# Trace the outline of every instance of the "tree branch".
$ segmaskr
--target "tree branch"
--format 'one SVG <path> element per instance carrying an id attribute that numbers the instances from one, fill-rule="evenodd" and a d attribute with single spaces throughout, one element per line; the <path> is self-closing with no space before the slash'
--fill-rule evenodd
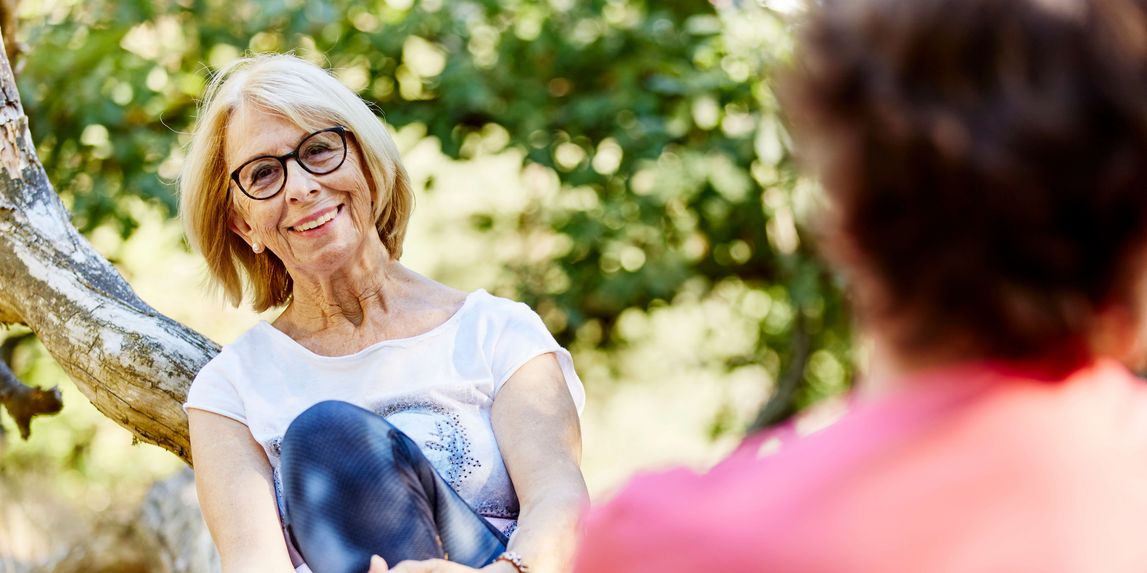
<path id="1" fill-rule="evenodd" d="M 36 156 L 8 58 L 0 54 L 0 219 L 0 320 L 17 317 L 36 334 L 44 346 L 101 413 L 133 432 L 137 438 L 160 446 L 191 462 L 186 417 L 181 407 L 192 379 L 199 369 L 218 352 L 218 346 L 203 336 L 161 314 L 142 301 L 109 262 L 100 256 L 70 223 L 70 218 Z"/>
<path id="2" fill-rule="evenodd" d="M 796 392 L 804 375 L 811 352 L 811 342 L 807 324 L 807 319 L 803 308 L 798 308 L 795 319 L 792 350 L 788 366 L 779 378 L 776 390 L 760 410 L 748 430 L 748 435 L 762 429 L 770 427 L 791 418 L 797 411 L 795 400 Z"/>
<path id="3" fill-rule="evenodd" d="M 12 371 L 6 362 L 0 360 L 0 405 L 4 406 L 12 417 L 18 428 L 22 439 L 26 440 L 30 434 L 30 424 L 33 417 L 40 415 L 58 413 L 63 406 L 58 386 L 48 390 L 30 387 L 21 382 Z"/>

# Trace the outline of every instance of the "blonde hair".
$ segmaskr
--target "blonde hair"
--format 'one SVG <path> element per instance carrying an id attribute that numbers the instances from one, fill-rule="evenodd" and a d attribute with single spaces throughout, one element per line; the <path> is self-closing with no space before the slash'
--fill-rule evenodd
<path id="1" fill-rule="evenodd" d="M 252 293 L 252 304 L 256 311 L 284 305 L 290 300 L 293 282 L 282 262 L 270 250 L 256 255 L 244 240 L 229 228 L 231 210 L 230 191 L 231 182 L 224 158 L 224 148 L 230 116 L 242 105 L 251 105 L 262 111 L 279 115 L 309 132 L 339 124 L 351 131 L 364 159 L 364 170 L 372 197 L 374 222 L 380 237 L 393 259 L 400 258 L 406 228 L 414 203 L 409 177 L 400 160 L 398 149 L 383 123 L 359 97 L 325 70 L 290 54 L 264 54 L 241 59 L 215 73 L 204 95 L 180 179 L 180 210 L 185 232 L 192 248 L 204 255 L 211 276 L 232 304 L 238 307 L 243 298 L 245 278 Z"/>

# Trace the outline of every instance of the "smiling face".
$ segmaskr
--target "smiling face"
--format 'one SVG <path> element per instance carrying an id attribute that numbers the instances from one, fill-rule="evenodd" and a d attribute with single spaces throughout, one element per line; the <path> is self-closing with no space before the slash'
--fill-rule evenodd
<path id="1" fill-rule="evenodd" d="M 291 277 L 310 276 L 320 278 L 348 265 L 364 253 L 370 240 L 382 245 L 371 219 L 371 191 L 353 135 L 348 133 L 346 137 L 348 149 L 345 161 L 340 167 L 324 175 L 315 175 L 302 168 L 296 159 L 286 159 L 286 180 L 282 191 L 267 200 L 256 200 L 247 196 L 231 182 L 232 210 L 230 217 L 230 228 L 256 250 L 267 249 L 281 259 Z M 229 172 L 258 156 L 280 156 L 293 152 L 310 133 L 284 117 L 241 105 L 234 113 L 228 123 L 224 157 Z"/>

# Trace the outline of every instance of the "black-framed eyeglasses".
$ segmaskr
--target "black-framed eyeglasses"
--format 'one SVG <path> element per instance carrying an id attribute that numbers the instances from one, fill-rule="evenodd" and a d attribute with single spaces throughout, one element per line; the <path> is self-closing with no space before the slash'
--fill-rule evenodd
<path id="1" fill-rule="evenodd" d="M 295 149 L 289 153 L 279 156 L 264 155 L 256 157 L 246 162 L 231 173 L 231 178 L 245 195 L 256 200 L 266 200 L 275 196 L 285 188 L 287 173 L 287 160 L 294 158 L 302 169 L 314 175 L 325 175 L 337 170 L 344 162 L 347 154 L 346 135 L 347 129 L 341 126 L 336 126 L 312 133 L 303 138 Z"/>

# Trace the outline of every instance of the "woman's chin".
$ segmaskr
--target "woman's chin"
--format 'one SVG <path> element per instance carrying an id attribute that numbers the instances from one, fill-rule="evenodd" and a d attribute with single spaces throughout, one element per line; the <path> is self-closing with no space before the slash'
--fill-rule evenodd
<path id="1" fill-rule="evenodd" d="M 316 249 L 311 249 L 307 255 L 296 259 L 292 264 L 288 264 L 288 269 L 293 276 L 297 273 L 311 277 L 319 278 L 337 273 L 341 270 L 351 268 L 358 265 L 363 260 L 366 250 L 360 242 L 339 241 L 331 243 L 327 243 Z"/>

